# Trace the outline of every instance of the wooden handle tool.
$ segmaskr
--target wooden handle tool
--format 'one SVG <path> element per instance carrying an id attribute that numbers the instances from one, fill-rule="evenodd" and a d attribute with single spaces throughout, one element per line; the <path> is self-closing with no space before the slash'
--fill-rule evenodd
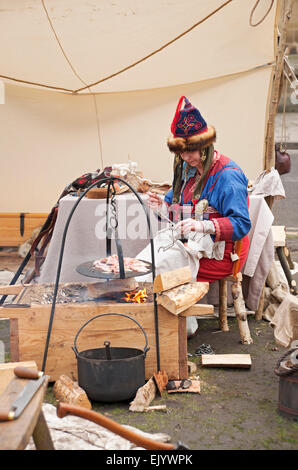
<path id="1" fill-rule="evenodd" d="M 44 373 L 41 371 L 39 371 L 25 367 L 19 366 L 18 366 L 14 368 L 14 373 L 17 377 L 27 379 L 39 379 Z"/>
<path id="2" fill-rule="evenodd" d="M 170 444 L 164 443 L 148 438 L 146 438 L 132 431 L 127 429 L 121 425 L 97 412 L 81 407 L 64 403 L 59 403 L 57 407 L 57 416 L 62 418 L 68 415 L 73 415 L 87 419 L 99 425 L 104 427 L 139 446 L 144 448 L 148 450 L 172 450 L 176 449 L 175 444 Z"/>
<path id="3" fill-rule="evenodd" d="M 46 375 L 42 372 L 36 371 L 36 370 L 20 366 L 13 369 L 16 377 L 24 379 L 29 379 L 25 386 L 19 394 L 15 401 L 12 403 L 8 409 L 0 409 L 0 421 L 9 421 L 17 419 L 22 413 L 39 389 L 46 379 Z M 11 383 L 14 384 L 13 380 Z"/>

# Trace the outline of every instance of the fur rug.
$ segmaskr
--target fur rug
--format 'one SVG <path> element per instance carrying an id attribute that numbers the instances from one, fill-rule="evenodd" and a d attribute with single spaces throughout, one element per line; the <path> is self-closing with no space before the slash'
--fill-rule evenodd
<path id="1" fill-rule="evenodd" d="M 53 442 L 55 450 L 143 450 L 134 444 L 104 428 L 92 422 L 82 418 L 74 416 L 67 416 L 61 419 L 57 415 L 55 406 L 48 404 L 44 404 L 42 408 Z M 162 442 L 170 442 L 170 436 L 162 433 L 150 434 L 130 426 L 124 426 L 128 429 L 145 437 Z M 35 450 L 35 446 L 32 437 L 25 450 Z"/>

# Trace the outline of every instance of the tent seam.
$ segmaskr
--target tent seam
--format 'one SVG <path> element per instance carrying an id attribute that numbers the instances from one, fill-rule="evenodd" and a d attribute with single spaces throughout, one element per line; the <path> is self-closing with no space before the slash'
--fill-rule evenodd
<path id="1" fill-rule="evenodd" d="M 74 93 L 77 93 L 85 89 L 99 84 L 110 79 L 115 77 L 128 70 L 145 61 L 149 58 L 155 55 L 175 42 L 179 39 L 187 34 L 215 14 L 226 6 L 234 0 L 228 0 L 217 8 L 202 19 L 197 22 L 189 28 L 159 48 L 145 56 L 135 62 L 112 74 L 84 87 L 75 90 Z"/>

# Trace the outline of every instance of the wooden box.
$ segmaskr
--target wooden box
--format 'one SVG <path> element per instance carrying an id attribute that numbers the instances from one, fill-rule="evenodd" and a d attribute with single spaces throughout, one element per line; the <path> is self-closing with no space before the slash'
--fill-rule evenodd
<path id="1" fill-rule="evenodd" d="M 45 373 L 50 377 L 49 381 L 56 381 L 60 375 L 64 374 L 77 381 L 77 362 L 73 349 L 75 336 L 83 324 L 97 315 L 104 313 L 123 313 L 137 320 L 146 332 L 150 349 L 146 356 L 145 365 L 146 380 L 150 378 L 157 370 L 154 314 L 154 306 L 152 302 L 140 304 L 89 301 L 91 302 L 56 304 L 52 330 L 48 351 Z M 11 361 L 35 361 L 41 370 L 51 310 L 51 304 L 32 304 L 32 305 L 0 307 L 0 318 L 10 318 L 10 337 Z M 174 315 L 159 305 L 158 310 L 159 345 L 160 349 L 160 369 L 166 371 L 170 380 L 175 379 L 182 379 L 187 377 L 187 348 L 186 315 L 213 315 L 213 306 L 196 304 L 178 315 Z M 104 341 L 109 340 L 112 347 L 131 347 L 144 350 L 145 340 L 142 330 L 133 321 L 121 316 L 114 315 L 95 319 L 84 328 L 78 337 L 77 348 L 79 352 L 84 350 L 104 347 Z M 19 293 L 23 286 L 0 287 L 0 294 L 11 293 L 14 287 Z"/>
<path id="2" fill-rule="evenodd" d="M 25 213 L 23 221 L 24 228 L 23 229 L 23 233 L 21 233 L 21 213 L 0 213 L 0 246 L 19 246 L 31 237 L 33 230 L 38 227 L 42 227 L 48 215 L 49 214 L 43 213 Z"/>

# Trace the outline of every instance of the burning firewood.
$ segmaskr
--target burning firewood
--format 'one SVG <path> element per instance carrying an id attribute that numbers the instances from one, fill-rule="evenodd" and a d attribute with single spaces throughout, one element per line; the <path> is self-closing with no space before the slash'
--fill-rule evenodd
<path id="1" fill-rule="evenodd" d="M 142 303 L 146 302 L 147 297 L 148 299 L 148 295 L 146 289 L 146 288 L 131 292 L 126 292 L 124 297 L 122 298 L 127 302 Z"/>

